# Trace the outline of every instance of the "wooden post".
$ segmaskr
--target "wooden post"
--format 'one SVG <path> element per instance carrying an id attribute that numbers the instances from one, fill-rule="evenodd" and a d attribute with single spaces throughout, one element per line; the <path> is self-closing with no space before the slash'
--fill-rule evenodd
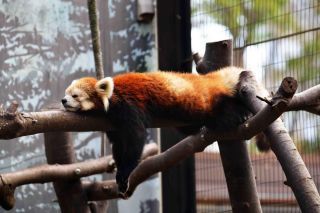
<path id="1" fill-rule="evenodd" d="M 66 182 L 54 182 L 53 184 L 58 200 L 61 211 L 67 213 L 71 212 L 88 213 L 90 212 L 89 206 L 87 204 L 87 199 L 83 191 L 80 179 L 77 179 L 72 181 Z M 48 164 L 70 164 L 75 162 L 75 154 L 71 137 L 71 133 L 61 132 L 51 132 L 44 134 L 45 138 L 45 148 L 46 156 Z"/>
<path id="2" fill-rule="evenodd" d="M 245 141 L 233 140 L 231 141 L 218 141 L 220 152 L 222 162 L 225 174 L 232 209 L 234 213 L 258 213 L 262 211 L 257 191 L 255 179 L 250 159 Z M 204 57 L 197 63 L 197 69 L 199 73 L 203 74 L 225 67 L 232 65 L 232 39 L 223 41 L 206 44 L 206 49 Z"/>

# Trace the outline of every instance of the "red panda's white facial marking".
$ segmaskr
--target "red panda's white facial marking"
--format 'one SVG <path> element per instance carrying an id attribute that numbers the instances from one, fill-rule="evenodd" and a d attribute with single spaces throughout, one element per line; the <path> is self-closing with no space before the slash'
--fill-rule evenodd
<path id="1" fill-rule="evenodd" d="M 109 105 L 109 100 L 111 97 L 113 93 L 114 87 L 114 83 L 112 78 L 111 77 L 107 77 L 98 81 L 95 86 L 96 90 L 98 94 L 101 98 L 102 99 L 105 111 L 108 111 Z"/>
<path id="2" fill-rule="evenodd" d="M 94 103 L 90 100 L 90 96 L 82 89 L 81 88 L 79 84 L 81 83 L 76 80 L 74 81 L 73 81 L 71 85 L 67 88 L 65 92 L 65 96 L 62 100 L 62 103 L 66 110 L 71 111 L 80 111 L 78 110 L 85 111 L 90 110 L 94 108 Z"/>

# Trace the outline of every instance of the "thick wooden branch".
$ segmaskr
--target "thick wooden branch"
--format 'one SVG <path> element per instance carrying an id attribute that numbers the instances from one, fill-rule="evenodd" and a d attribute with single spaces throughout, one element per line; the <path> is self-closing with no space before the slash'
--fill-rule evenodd
<path id="1" fill-rule="evenodd" d="M 53 132 L 80 131 L 104 131 L 112 128 L 110 124 L 103 117 L 103 112 L 99 113 L 75 113 L 69 112 L 62 110 L 50 110 L 52 111 L 36 112 L 20 112 L 9 113 L 6 111 L 2 111 L 0 118 L 0 139 L 10 139 L 22 136 L 36 134 L 36 133 Z"/>
<path id="2" fill-rule="evenodd" d="M 86 213 L 91 213 L 88 205 L 86 196 L 82 188 L 82 185 L 80 179 L 73 179 L 68 181 L 53 181 L 53 185 L 57 198 L 60 207 L 60 211 L 63 213 L 73 212 Z M 48 164 L 70 164 L 75 163 L 75 152 L 73 144 L 72 136 L 70 132 L 56 132 L 54 133 L 45 133 L 44 138 L 45 152 Z M 32 177 L 33 173 L 30 174 Z M 36 173 L 36 171 L 33 172 Z M 42 173 L 39 174 L 42 175 Z"/>
<path id="3" fill-rule="evenodd" d="M 296 90 L 296 87 L 289 91 L 286 97 L 275 96 L 272 100 L 273 106 L 267 105 L 254 116 L 249 119 L 243 124 L 233 130 L 224 132 L 215 132 L 203 127 L 200 132 L 184 139 L 166 151 L 156 156 L 151 157 L 144 161 L 142 161 L 129 177 L 128 189 L 124 195 L 124 197 L 129 197 L 133 192 L 138 184 L 142 182 L 152 175 L 158 172 L 163 171 L 171 167 L 193 154 L 197 152 L 203 151 L 206 146 L 217 140 L 235 140 L 233 139 L 244 140 L 249 139 L 258 133 L 262 131 L 278 118 L 287 108 L 293 95 Z M 285 90 L 284 86 L 292 79 L 285 78 L 280 86 L 279 90 Z M 246 84 L 242 84 L 240 89 L 244 94 L 249 92 Z M 242 75 L 246 75 L 249 73 L 245 71 Z"/>
<path id="4" fill-rule="evenodd" d="M 40 112 L 17 112 L 15 107 L 13 112 L 7 111 L 18 104 L 14 103 L 6 110 L 0 108 L 0 139 L 10 139 L 33 134 L 48 132 L 65 132 L 100 131 L 112 130 L 114 128 L 103 111 L 99 112 L 80 112 L 76 113 L 63 110 L 52 110 Z M 150 127 L 180 126 L 185 125 L 183 123 L 175 121 L 164 120 L 160 118 L 154 118 Z"/>
<path id="5" fill-rule="evenodd" d="M 16 187 L 27 184 L 35 183 L 58 182 L 74 180 L 84 177 L 105 172 L 110 173 L 115 170 L 115 164 L 111 155 L 97 159 L 78 163 L 61 165 L 57 164 L 53 165 L 43 165 L 18 171 L 10 173 L 0 174 L 0 205 L 6 209 L 11 209 L 14 204 L 14 191 Z M 86 182 L 84 184 L 84 190 L 88 195 L 88 200 L 93 201 L 98 196 L 99 200 L 115 198 L 119 197 L 117 189 L 114 185 L 115 181 L 111 181 L 94 183 Z M 153 143 L 145 145 L 141 158 L 142 160 L 157 154 L 159 151 L 158 145 Z M 94 188 L 90 188 L 91 185 Z"/>
<path id="6" fill-rule="evenodd" d="M 82 181 L 82 185 L 84 190 L 85 190 L 88 200 L 89 201 L 99 201 L 113 199 L 120 198 L 122 197 L 118 190 L 118 186 L 115 180 L 106 180 L 102 181 L 93 182 L 87 181 Z"/>

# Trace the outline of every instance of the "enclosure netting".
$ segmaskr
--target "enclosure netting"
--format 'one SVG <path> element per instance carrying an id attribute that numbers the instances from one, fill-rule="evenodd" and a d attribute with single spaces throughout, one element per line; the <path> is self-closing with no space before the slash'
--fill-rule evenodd
<path id="1" fill-rule="evenodd" d="M 304 90 L 320 83 L 320 2 L 316 0 L 273 0 L 269 1 L 251 0 L 244 1 L 236 0 L 192 0 L 192 43 L 193 51 L 203 52 L 205 42 L 215 41 L 233 38 L 234 43 L 234 65 L 243 66 L 253 71 L 269 91 L 275 91 L 284 77 L 293 76 L 298 80 L 299 86 L 298 92 Z M 252 142 L 248 144 L 256 178 L 258 191 L 262 206 L 264 212 L 300 212 L 298 206 L 291 189 L 284 184 L 285 177 L 277 160 L 272 152 L 264 153 L 257 152 L 256 145 Z M 212 212 L 231 212 L 227 189 L 219 154 L 216 147 L 210 147 L 204 153 L 196 154 L 196 187 L 197 213 Z M 320 130 L 320 117 L 304 112 L 285 113 L 282 117 L 289 132 L 301 154 L 318 188 L 320 187 Z"/>

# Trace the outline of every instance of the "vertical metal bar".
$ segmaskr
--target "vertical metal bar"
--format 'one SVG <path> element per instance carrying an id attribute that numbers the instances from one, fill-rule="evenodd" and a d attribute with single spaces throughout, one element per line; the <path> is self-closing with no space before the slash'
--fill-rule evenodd
<path id="1" fill-rule="evenodd" d="M 173 1 L 171 0 L 162 0 L 157 2 L 158 41 L 159 65 L 159 70 L 191 71 L 191 66 L 192 62 L 191 55 L 191 24 L 190 16 L 191 12 L 190 7 L 190 0 Z M 163 208 L 163 212 L 186 213 L 192 213 L 196 212 L 195 197 L 195 180 L 194 157 L 190 157 L 173 168 L 162 173 Z M 184 137 L 174 129 L 162 128 L 161 131 L 161 150 L 165 150 L 175 144 Z"/>

